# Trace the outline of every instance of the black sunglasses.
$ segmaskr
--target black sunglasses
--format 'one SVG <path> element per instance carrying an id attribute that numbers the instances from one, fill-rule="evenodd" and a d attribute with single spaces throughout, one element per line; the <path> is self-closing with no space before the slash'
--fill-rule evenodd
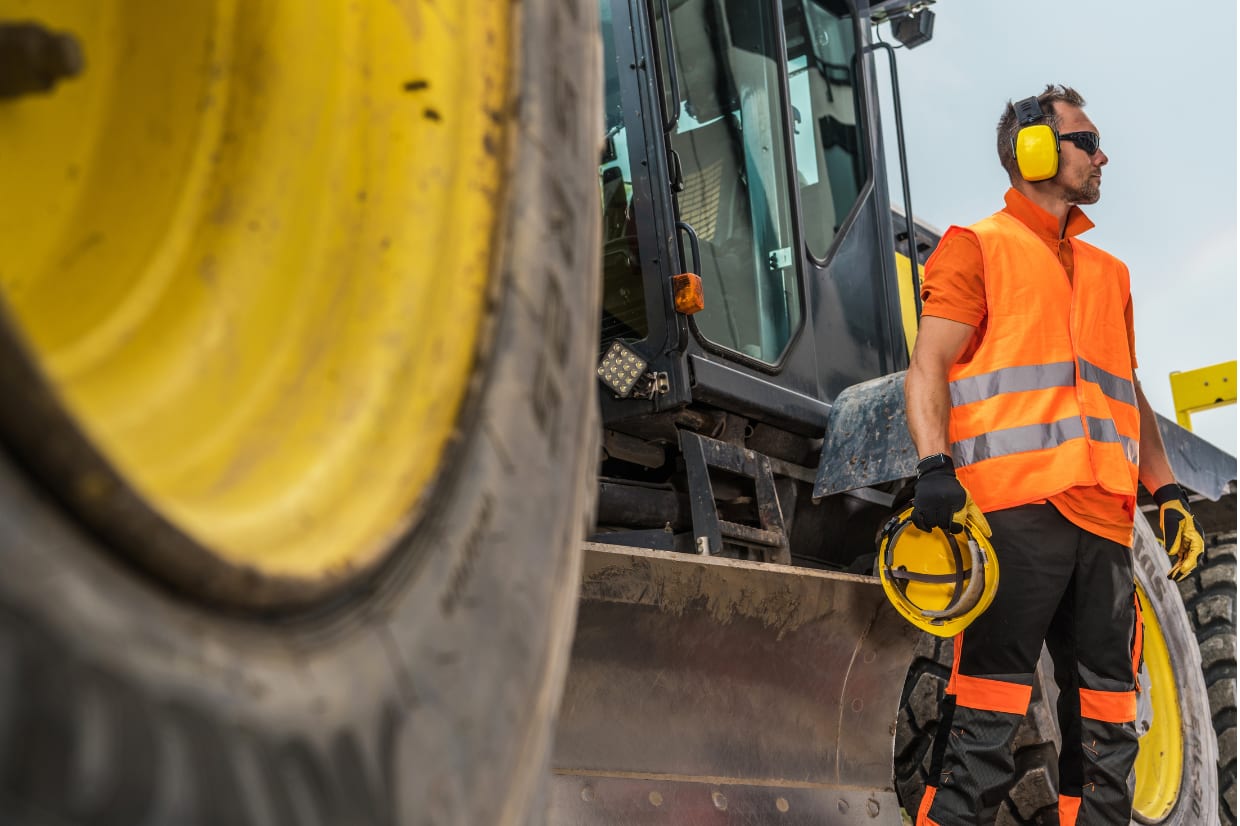
<path id="1" fill-rule="evenodd" d="M 1092 156 L 1097 152 L 1100 147 L 1100 138 L 1098 134 L 1091 132 L 1082 131 L 1069 133 L 1059 134 L 1060 141 L 1068 141 L 1074 144 L 1088 155 Z"/>

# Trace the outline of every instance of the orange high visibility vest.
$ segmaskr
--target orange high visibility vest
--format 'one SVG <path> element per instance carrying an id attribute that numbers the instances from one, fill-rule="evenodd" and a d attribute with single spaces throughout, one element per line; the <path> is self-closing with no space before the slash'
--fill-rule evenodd
<path id="1" fill-rule="evenodd" d="M 1124 310 L 1129 299 L 1129 270 L 1119 259 L 1073 237 L 1074 277 L 1070 283 L 1059 259 L 1034 232 L 1013 216 L 999 212 L 967 228 L 951 227 L 942 240 L 961 232 L 973 232 L 982 250 L 987 307 L 986 331 L 970 359 L 955 364 L 949 372 L 951 450 L 959 479 L 984 512 L 1042 500 L 1075 486 L 1099 486 L 1115 494 L 1135 498 L 1138 473 L 1139 417 Z"/>

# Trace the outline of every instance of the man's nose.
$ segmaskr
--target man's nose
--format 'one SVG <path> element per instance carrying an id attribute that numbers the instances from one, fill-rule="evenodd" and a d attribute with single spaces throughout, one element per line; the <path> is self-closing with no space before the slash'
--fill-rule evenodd
<path id="1" fill-rule="evenodd" d="M 1108 156 L 1099 148 L 1092 158 L 1095 165 L 1100 167 L 1106 165 L 1109 160 Z"/>

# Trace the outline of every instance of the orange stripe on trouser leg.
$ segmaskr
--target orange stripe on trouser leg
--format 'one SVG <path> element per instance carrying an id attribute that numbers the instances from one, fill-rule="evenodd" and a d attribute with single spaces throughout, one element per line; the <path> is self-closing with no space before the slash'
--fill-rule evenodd
<path id="1" fill-rule="evenodd" d="M 1115 692 L 1100 691 L 1082 688 L 1079 692 L 1081 716 L 1087 718 L 1107 723 L 1121 724 L 1135 721 L 1137 717 L 1137 700 L 1135 691 Z"/>
<path id="2" fill-rule="evenodd" d="M 1065 795 L 1061 795 L 1058 800 L 1058 808 L 1059 822 L 1060 826 L 1076 826 L 1081 801 L 1080 797 Z"/>
<path id="3" fill-rule="evenodd" d="M 946 687 L 945 692 L 952 695 L 956 693 L 955 688 L 961 656 L 963 632 L 956 634 L 953 638 L 953 656 L 952 667 L 948 683 Z"/>
<path id="4" fill-rule="evenodd" d="M 1143 621 L 1139 599 L 1134 591 L 1135 620 L 1132 661 L 1134 680 L 1134 685 L 1138 686 L 1138 691 L 1140 686 L 1139 677 L 1140 663 L 1143 651 Z"/>
<path id="5" fill-rule="evenodd" d="M 917 813 L 914 826 L 940 826 L 937 822 L 930 819 L 928 814 L 933 802 L 937 788 L 933 786 L 927 786 Z"/>
<path id="6" fill-rule="evenodd" d="M 956 674 L 954 678 L 956 702 L 958 706 L 980 710 L 1022 715 L 1026 713 L 1031 696 L 1032 687 L 1014 683 Z"/>

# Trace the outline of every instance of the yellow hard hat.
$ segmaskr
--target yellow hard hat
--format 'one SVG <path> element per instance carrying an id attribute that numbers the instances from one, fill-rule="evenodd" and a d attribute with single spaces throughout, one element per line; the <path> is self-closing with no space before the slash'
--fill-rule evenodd
<path id="1" fill-rule="evenodd" d="M 998 586 L 999 570 L 993 547 L 989 540 L 989 526 L 975 505 L 957 514 L 956 519 L 963 527 L 962 533 L 949 533 L 937 528 L 927 532 L 919 530 L 911 521 L 912 507 L 891 518 L 881 532 L 878 559 L 878 573 L 886 595 L 897 610 L 916 627 L 936 636 L 951 637 L 960 632 L 987 609 L 993 600 Z"/>

